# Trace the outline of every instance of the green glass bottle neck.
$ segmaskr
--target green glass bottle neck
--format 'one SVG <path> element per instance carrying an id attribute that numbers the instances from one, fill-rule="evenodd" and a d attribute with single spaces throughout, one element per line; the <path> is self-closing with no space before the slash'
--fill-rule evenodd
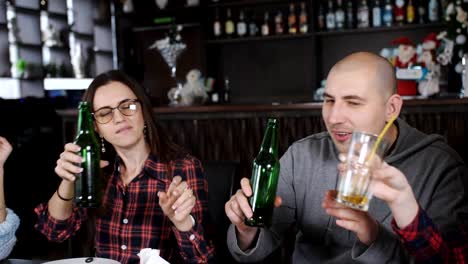
<path id="1" fill-rule="evenodd" d="M 94 126 L 91 114 L 89 108 L 89 106 L 85 105 L 81 105 L 79 109 L 78 126 L 77 134 L 86 133 L 84 132 L 94 131 Z"/>
<path id="2" fill-rule="evenodd" d="M 277 156 L 278 154 L 278 127 L 276 123 L 269 122 L 261 145 L 260 152 L 265 152 L 270 153 Z"/>

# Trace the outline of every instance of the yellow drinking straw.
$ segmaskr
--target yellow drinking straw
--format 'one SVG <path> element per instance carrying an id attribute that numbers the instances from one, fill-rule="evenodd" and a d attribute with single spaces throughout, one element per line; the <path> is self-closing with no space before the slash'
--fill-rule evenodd
<path id="1" fill-rule="evenodd" d="M 369 163 L 370 162 L 375 154 L 376 151 L 383 137 L 389 128 L 393 123 L 396 118 L 396 116 L 391 116 L 390 119 L 385 126 L 381 132 L 378 136 L 378 137 L 375 144 L 374 143 L 373 149 L 372 149 L 368 159 Z"/>

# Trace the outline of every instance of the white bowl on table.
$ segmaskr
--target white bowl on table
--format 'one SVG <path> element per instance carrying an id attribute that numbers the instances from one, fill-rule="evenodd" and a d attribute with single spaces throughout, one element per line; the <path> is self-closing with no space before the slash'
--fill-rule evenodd
<path id="1" fill-rule="evenodd" d="M 104 258 L 92 257 L 85 257 L 81 258 L 73 258 L 57 260 L 48 262 L 44 262 L 43 264 L 121 264 L 118 261 Z"/>

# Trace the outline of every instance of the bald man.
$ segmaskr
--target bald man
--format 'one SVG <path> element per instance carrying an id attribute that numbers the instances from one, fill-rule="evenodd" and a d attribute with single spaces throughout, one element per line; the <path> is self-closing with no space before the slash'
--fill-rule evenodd
<path id="1" fill-rule="evenodd" d="M 393 115 L 398 116 L 402 107 L 402 99 L 396 92 L 396 83 L 393 66 L 384 59 L 371 53 L 360 52 L 345 57 L 331 69 L 328 76 L 322 112 L 327 131 L 309 136 L 294 143 L 281 158 L 281 168 L 277 194 L 282 200 L 282 204 L 274 210 L 272 228 L 255 228 L 246 226 L 242 221 L 253 214 L 247 199 L 252 193 L 248 179 L 242 179 L 241 188 L 225 205 L 226 214 L 232 223 L 228 231 L 228 246 L 235 259 L 242 262 L 261 261 L 277 248 L 291 225 L 295 225 L 297 231 L 292 263 L 405 263 L 411 261 L 391 229 L 392 213 L 382 200 L 372 199 L 368 212 L 357 211 L 334 203 L 327 191 L 336 189 L 338 180 L 338 154 L 347 152 L 353 130 L 378 134 Z M 421 207 L 431 216 L 436 224 L 443 230 L 456 225 L 455 214 L 460 211 L 468 211 L 463 178 L 468 179 L 467 170 L 459 156 L 443 142 L 442 136 L 426 135 L 410 126 L 400 118 L 390 128 L 386 136 L 391 144 L 384 160 L 391 166 L 398 168 L 407 178 Z"/>

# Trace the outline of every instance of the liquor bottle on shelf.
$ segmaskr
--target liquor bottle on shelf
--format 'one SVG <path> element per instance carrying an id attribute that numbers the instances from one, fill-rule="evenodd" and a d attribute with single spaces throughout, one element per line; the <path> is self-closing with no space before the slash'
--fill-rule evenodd
<path id="1" fill-rule="evenodd" d="M 431 22 L 438 22 L 439 20 L 439 5 L 437 0 L 429 0 L 428 7 L 428 20 Z"/>
<path id="2" fill-rule="evenodd" d="M 375 27 L 380 27 L 382 24 L 382 9 L 380 5 L 380 1 L 379 0 L 375 0 L 374 3 L 374 5 L 372 9 L 372 26 Z"/>
<path id="3" fill-rule="evenodd" d="M 292 2 L 289 6 L 288 24 L 288 30 L 289 34 L 295 34 L 298 32 L 297 27 L 297 20 L 295 12 L 295 7 L 293 3 Z"/>
<path id="4" fill-rule="evenodd" d="M 395 23 L 399 25 L 401 25 L 404 23 L 405 19 L 405 1 L 403 0 L 396 0 L 395 2 L 394 13 Z"/>
<path id="5" fill-rule="evenodd" d="M 225 34 L 228 38 L 233 36 L 235 30 L 234 23 L 231 16 L 231 10 L 229 7 L 227 10 L 227 14 L 225 24 Z"/>
<path id="6" fill-rule="evenodd" d="M 357 12 L 358 23 L 357 27 L 360 28 L 368 28 L 369 26 L 369 8 L 366 0 L 361 0 L 361 1 L 358 7 Z"/>
<path id="7" fill-rule="evenodd" d="M 215 38 L 217 38 L 221 37 L 222 33 L 222 28 L 221 23 L 219 17 L 219 10 L 217 7 L 215 11 L 215 16 L 213 24 L 213 34 Z"/>
<path id="8" fill-rule="evenodd" d="M 225 103 L 230 103 L 231 99 L 231 94 L 229 78 L 227 77 L 225 77 L 224 84 L 223 101 Z"/>
<path id="9" fill-rule="evenodd" d="M 317 24 L 318 28 L 319 31 L 323 31 L 325 28 L 325 11 L 322 2 L 320 2 L 319 5 L 317 20 Z"/>
<path id="10" fill-rule="evenodd" d="M 282 12 L 279 10 L 276 15 L 274 19 L 275 23 L 275 34 L 277 34 L 279 35 L 284 33 L 283 16 Z"/>
<path id="11" fill-rule="evenodd" d="M 345 24 L 345 13 L 342 4 L 342 0 L 337 0 L 337 6 L 335 12 L 336 29 L 343 29 Z"/>
<path id="12" fill-rule="evenodd" d="M 406 21 L 409 25 L 410 24 L 414 23 L 415 19 L 415 7 L 412 0 L 408 0 L 408 1 L 406 9 Z"/>
<path id="13" fill-rule="evenodd" d="M 268 11 L 265 11 L 264 16 L 264 21 L 261 27 L 261 34 L 262 36 L 266 36 L 270 35 L 269 17 L 269 15 Z"/>
<path id="14" fill-rule="evenodd" d="M 328 6 L 326 16 L 326 26 L 327 30 L 334 30 L 336 27 L 336 22 L 335 13 L 333 9 L 333 4 L 332 0 L 328 0 Z"/>
<path id="15" fill-rule="evenodd" d="M 241 10 L 239 13 L 239 19 L 237 23 L 237 35 L 240 37 L 244 37 L 247 33 L 247 25 L 245 21 L 245 16 L 243 11 Z"/>
<path id="16" fill-rule="evenodd" d="M 392 26 L 393 20 L 393 10 L 392 5 L 390 1 L 391 0 L 386 0 L 383 12 L 383 17 L 382 15 L 383 20 L 383 24 L 388 27 L 391 26 Z"/>
<path id="17" fill-rule="evenodd" d="M 348 2 L 347 0 L 346 15 L 346 22 L 347 28 L 351 28 L 350 29 L 355 27 L 354 23 L 355 23 L 354 9 L 353 5 L 353 1 L 349 0 Z"/>
<path id="18" fill-rule="evenodd" d="M 304 2 L 301 2 L 300 7 L 301 5 L 301 9 L 299 17 L 299 29 L 300 33 L 304 33 L 302 34 L 308 33 L 308 18 L 306 8 L 306 6 Z"/>
<path id="19" fill-rule="evenodd" d="M 426 9 L 426 5 L 425 5 L 423 0 L 419 0 L 417 11 L 418 22 L 421 24 L 427 23 L 426 22 L 426 16 L 427 14 Z"/>
<path id="20" fill-rule="evenodd" d="M 252 36 L 256 36 L 258 33 L 258 28 L 256 18 L 255 12 L 254 14 L 253 12 L 250 20 L 248 24 L 249 26 L 249 35 Z"/>
<path id="21" fill-rule="evenodd" d="M 210 95 L 210 104 L 219 104 L 220 102 L 219 97 L 219 93 L 216 91 L 212 91 Z"/>

